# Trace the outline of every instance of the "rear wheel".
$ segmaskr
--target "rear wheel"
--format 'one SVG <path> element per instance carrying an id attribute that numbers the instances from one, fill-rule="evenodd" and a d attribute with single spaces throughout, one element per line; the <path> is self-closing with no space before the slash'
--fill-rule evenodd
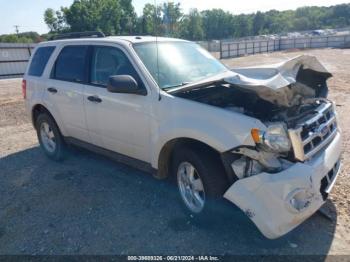
<path id="1" fill-rule="evenodd" d="M 176 180 L 179 192 L 180 198 L 184 204 L 186 211 L 193 216 L 200 217 L 210 212 L 210 207 L 216 200 L 221 199 L 228 186 L 228 181 L 226 177 L 225 172 L 221 164 L 215 155 L 210 152 L 203 151 L 203 150 L 188 148 L 179 148 L 174 154 L 172 166 L 172 175 Z"/>
<path id="2" fill-rule="evenodd" d="M 65 154 L 65 146 L 63 138 L 55 122 L 50 115 L 46 113 L 42 113 L 37 117 L 36 122 L 36 127 L 38 139 L 41 147 L 46 155 L 50 158 L 57 161 L 62 160 Z"/>

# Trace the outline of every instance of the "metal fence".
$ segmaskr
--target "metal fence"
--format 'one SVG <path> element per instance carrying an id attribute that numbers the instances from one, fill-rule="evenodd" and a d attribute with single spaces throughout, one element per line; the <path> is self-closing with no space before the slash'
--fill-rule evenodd
<path id="1" fill-rule="evenodd" d="M 229 40 L 205 42 L 200 42 L 201 45 L 212 52 L 220 52 L 220 59 L 237 57 L 246 55 L 271 52 L 292 49 L 322 48 L 331 47 L 337 48 L 350 47 L 350 35 L 343 35 L 339 36 L 322 36 L 314 37 L 292 38 L 269 39 L 263 40 Z M 24 44 L 0 43 L 0 78 L 4 78 L 20 76 L 24 74 L 29 59 L 36 44 Z"/>
<path id="2" fill-rule="evenodd" d="M 20 76 L 24 74 L 28 62 L 34 48 L 35 48 L 35 44 L 28 44 L 6 43 L 0 43 L 0 78 L 4 78 Z"/>
<path id="3" fill-rule="evenodd" d="M 337 48 L 350 47 L 350 35 L 342 35 L 340 36 L 324 36 L 314 37 L 292 38 L 269 39 L 263 40 L 251 40 L 231 41 L 225 40 L 221 41 L 220 48 L 220 59 L 237 57 L 246 55 L 278 51 L 290 49 L 322 48 L 330 47 Z"/>
<path id="4" fill-rule="evenodd" d="M 201 45 L 204 48 L 210 52 L 220 52 L 220 41 L 218 40 L 214 40 L 212 41 L 197 41 L 197 44 Z"/>

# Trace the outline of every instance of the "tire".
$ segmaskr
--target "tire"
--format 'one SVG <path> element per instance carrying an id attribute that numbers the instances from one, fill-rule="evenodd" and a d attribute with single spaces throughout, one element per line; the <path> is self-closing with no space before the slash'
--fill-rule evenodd
<path id="1" fill-rule="evenodd" d="M 213 213 L 213 208 L 219 199 L 220 200 L 225 192 L 229 188 L 229 183 L 221 163 L 217 156 L 207 150 L 196 149 L 185 147 L 183 147 L 176 150 L 173 154 L 171 175 L 172 179 L 177 185 L 179 193 L 179 197 L 183 205 L 185 212 L 193 218 L 204 218 Z M 194 198 L 196 202 L 201 203 L 198 200 L 198 196 L 204 196 L 204 203 L 202 207 L 194 208 L 190 206 L 189 201 L 186 201 L 183 191 L 184 185 L 183 187 L 184 181 L 180 182 L 182 179 L 184 170 L 189 167 L 187 163 L 191 165 L 194 169 L 195 176 L 194 174 L 195 182 L 198 178 L 201 180 L 204 193 L 197 191 L 198 195 Z M 199 181 L 192 183 L 192 191 L 201 188 Z"/>
<path id="2" fill-rule="evenodd" d="M 37 135 L 41 148 L 48 157 L 53 160 L 58 161 L 62 161 L 66 153 L 66 145 L 57 125 L 54 120 L 49 114 L 45 113 L 41 113 L 36 120 L 36 125 Z M 53 140 L 50 142 L 47 140 Z"/>

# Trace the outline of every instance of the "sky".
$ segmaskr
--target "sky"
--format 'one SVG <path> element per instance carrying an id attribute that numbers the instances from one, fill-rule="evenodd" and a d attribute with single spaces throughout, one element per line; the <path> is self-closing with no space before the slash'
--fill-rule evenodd
<path id="1" fill-rule="evenodd" d="M 58 9 L 62 6 L 69 6 L 74 0 L 0 0 L 0 34 L 14 33 L 15 29 L 14 25 L 19 25 L 19 32 L 30 31 L 35 31 L 41 34 L 46 33 L 48 29 L 43 20 L 43 14 L 46 8 Z M 295 9 L 302 6 L 329 6 L 344 3 L 349 3 L 350 1 L 334 0 L 259 0 L 235 0 L 237 1 L 229 0 L 175 0 L 175 2 L 180 2 L 184 12 L 186 12 L 191 8 L 196 8 L 202 10 L 216 8 L 221 8 L 234 14 L 249 13 L 260 11 L 267 11 L 273 9 L 280 10 Z M 146 3 L 159 4 L 165 1 L 163 0 L 133 0 L 133 4 L 138 15 L 141 15 L 143 7 Z"/>

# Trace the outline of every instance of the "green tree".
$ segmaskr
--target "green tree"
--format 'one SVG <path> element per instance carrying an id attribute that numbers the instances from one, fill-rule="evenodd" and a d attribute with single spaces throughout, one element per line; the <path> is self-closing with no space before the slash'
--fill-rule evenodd
<path id="1" fill-rule="evenodd" d="M 221 9 L 213 9 L 211 10 L 206 10 L 202 12 L 202 15 L 204 30 L 206 33 L 206 38 L 209 39 L 219 39 L 231 37 L 233 36 L 234 28 L 234 26 L 233 15 Z"/>
<path id="2" fill-rule="evenodd" d="M 94 31 L 101 30 L 108 34 L 121 33 L 121 28 L 120 24 L 121 20 L 121 9 L 119 1 L 107 0 L 100 1 L 98 0 L 77 0 L 68 8 L 64 9 L 64 14 L 69 25 L 72 31 Z"/>
<path id="3" fill-rule="evenodd" d="M 132 0 L 120 0 L 121 15 L 120 26 L 122 35 L 123 34 L 132 34 L 135 30 L 136 28 L 137 16 L 134 10 L 134 8 L 132 4 Z"/>
<path id="4" fill-rule="evenodd" d="M 58 24 L 57 17 L 55 15 L 55 11 L 51 8 L 49 8 L 45 10 L 44 15 L 44 20 L 46 24 L 49 28 L 51 32 L 53 32 L 57 31 Z"/>
<path id="5" fill-rule="evenodd" d="M 183 15 L 181 8 L 180 3 L 168 2 L 164 2 L 161 8 L 161 9 L 163 17 L 162 18 L 165 34 L 169 36 L 177 36 L 178 30 L 178 26 L 177 28 L 178 23 L 182 17 Z"/>
<path id="6" fill-rule="evenodd" d="M 137 17 L 131 0 L 75 0 L 70 7 L 63 7 L 58 11 L 47 9 L 44 15 L 44 20 L 50 30 L 49 35 L 59 32 L 72 31 L 91 31 L 100 30 L 107 34 L 133 34 L 162 35 L 185 38 L 190 40 L 235 38 L 264 34 L 284 33 L 294 31 L 312 30 L 324 28 L 333 28 L 350 26 L 350 4 L 344 4 L 328 7 L 302 7 L 295 10 L 280 11 L 274 10 L 249 14 L 234 15 L 221 9 L 206 10 L 201 12 L 193 8 L 186 16 L 182 12 L 180 3 L 172 2 L 166 2 L 157 7 L 151 4 L 145 4 L 142 16 Z M 12 36 L 8 36 L 13 41 L 18 41 Z"/>
<path id="7" fill-rule="evenodd" d="M 199 13 L 197 9 L 191 9 L 188 15 L 185 15 L 180 23 L 180 34 L 183 38 L 191 40 L 196 40 L 196 41 L 205 39 L 204 38 L 204 34 L 202 17 L 200 13 Z"/>
<path id="8" fill-rule="evenodd" d="M 37 33 L 31 32 L 23 32 L 25 33 L 15 34 L 10 34 L 0 35 L 0 42 L 5 43 L 32 43 L 36 42 L 41 41 L 41 39 Z M 32 36 L 36 35 L 35 36 L 35 37 Z"/>
<path id="9" fill-rule="evenodd" d="M 233 18 L 233 37 L 243 37 L 252 35 L 252 16 L 244 15 L 238 15 Z"/>
<path id="10" fill-rule="evenodd" d="M 65 17 L 64 12 L 65 8 L 62 8 L 61 11 L 56 11 L 51 8 L 49 8 L 45 10 L 44 15 L 44 20 L 46 24 L 52 33 L 58 32 L 62 32 L 67 30 L 67 26 Z"/>
<path id="11" fill-rule="evenodd" d="M 262 34 L 262 33 L 265 28 L 265 15 L 261 12 L 258 11 L 255 15 L 253 21 L 253 26 L 252 31 L 253 29 L 253 34 L 256 35 Z"/>
<path id="12" fill-rule="evenodd" d="M 154 5 L 148 3 L 144 6 L 143 10 L 143 14 L 141 18 L 139 19 L 140 27 L 140 33 L 147 35 L 155 35 L 160 33 L 159 30 L 159 26 L 161 23 L 161 11 L 160 7 L 157 7 Z"/>
<path id="13" fill-rule="evenodd" d="M 69 25 L 70 31 L 96 31 L 100 30 L 109 35 L 114 34 L 131 34 L 136 30 L 137 18 L 131 0 L 75 0 L 70 7 L 61 8 L 61 13 L 56 13 L 57 23 L 65 24 Z M 51 23 L 52 28 L 56 20 L 52 18 L 52 13 L 50 10 L 45 18 Z"/>
<path id="14" fill-rule="evenodd" d="M 327 24 L 330 24 L 332 28 L 333 27 L 342 27 L 349 26 L 350 24 L 350 4 L 340 4 L 342 5 L 338 5 L 331 7 L 331 10 L 329 10 L 328 15 L 326 18 Z"/>
<path id="15" fill-rule="evenodd" d="M 9 43 L 18 43 L 18 36 L 15 34 L 9 34 L 5 35 L 1 35 L 0 38 L 0 42 Z"/>

